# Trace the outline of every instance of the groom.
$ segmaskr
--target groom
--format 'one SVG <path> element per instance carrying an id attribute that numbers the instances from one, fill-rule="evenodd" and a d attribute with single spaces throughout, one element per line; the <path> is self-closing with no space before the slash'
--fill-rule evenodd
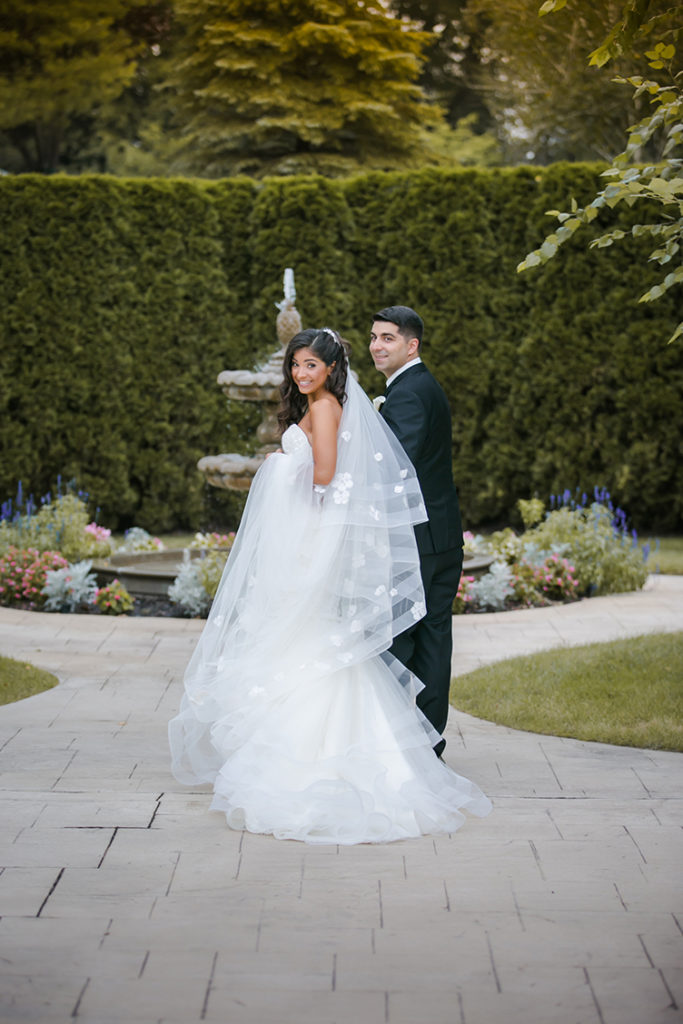
<path id="1" fill-rule="evenodd" d="M 386 398 L 379 410 L 415 467 L 427 510 L 428 522 L 416 525 L 415 532 L 426 599 L 426 616 L 394 640 L 389 651 L 426 685 L 419 695 L 416 702 L 438 733 L 444 733 L 448 715 L 452 646 L 452 605 L 457 591 L 463 560 L 461 519 L 457 494 L 452 477 L 451 434 L 451 415 L 446 395 L 420 358 L 424 322 L 415 311 L 405 306 L 391 306 L 375 314 L 369 347 L 376 369 L 387 377 Z M 435 753 L 440 756 L 445 746 L 443 738 L 435 747 Z"/>

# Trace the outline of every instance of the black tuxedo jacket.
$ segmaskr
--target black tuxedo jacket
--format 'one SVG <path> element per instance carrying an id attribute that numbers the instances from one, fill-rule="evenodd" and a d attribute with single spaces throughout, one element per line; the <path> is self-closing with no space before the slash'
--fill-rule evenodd
<path id="1" fill-rule="evenodd" d="M 416 525 L 415 534 L 420 555 L 442 553 L 462 546 L 463 540 L 459 503 L 452 476 L 452 436 L 450 408 L 444 391 L 423 363 L 419 363 L 401 373 L 386 391 L 386 399 L 380 408 L 381 414 L 396 436 L 415 467 L 428 514 L 428 522 Z"/>

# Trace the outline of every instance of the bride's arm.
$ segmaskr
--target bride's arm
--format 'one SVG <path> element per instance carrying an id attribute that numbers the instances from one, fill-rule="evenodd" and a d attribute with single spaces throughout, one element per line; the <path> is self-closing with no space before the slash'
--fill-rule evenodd
<path id="1" fill-rule="evenodd" d="M 328 400 L 320 400 L 313 403 L 310 410 L 311 419 L 312 445 L 314 464 L 314 484 L 326 486 L 331 482 L 336 469 L 337 447 L 337 433 L 341 409 L 336 409 L 334 404 Z"/>

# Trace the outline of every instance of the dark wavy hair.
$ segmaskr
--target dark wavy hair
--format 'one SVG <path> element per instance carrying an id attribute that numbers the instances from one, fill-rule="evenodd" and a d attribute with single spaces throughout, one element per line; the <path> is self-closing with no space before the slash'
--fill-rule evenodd
<path id="1" fill-rule="evenodd" d="M 335 364 L 324 386 L 343 404 L 345 400 L 345 388 L 348 371 L 349 344 L 330 328 L 319 329 L 311 328 L 300 332 L 293 337 L 287 346 L 283 360 L 283 381 L 280 387 L 281 402 L 278 412 L 278 423 L 282 433 L 289 425 L 300 422 L 308 408 L 308 398 L 302 395 L 293 379 L 291 370 L 292 360 L 295 352 L 303 348 L 308 348 L 328 366 Z"/>

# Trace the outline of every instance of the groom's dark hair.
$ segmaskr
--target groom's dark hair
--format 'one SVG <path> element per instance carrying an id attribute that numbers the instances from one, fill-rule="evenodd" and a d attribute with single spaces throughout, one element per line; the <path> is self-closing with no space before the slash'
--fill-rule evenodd
<path id="1" fill-rule="evenodd" d="M 395 324 L 398 328 L 401 335 L 408 339 L 413 337 L 417 338 L 421 346 L 424 328 L 424 324 L 420 316 L 410 307 L 398 305 L 385 308 L 374 315 L 373 321 L 383 321 Z"/>

